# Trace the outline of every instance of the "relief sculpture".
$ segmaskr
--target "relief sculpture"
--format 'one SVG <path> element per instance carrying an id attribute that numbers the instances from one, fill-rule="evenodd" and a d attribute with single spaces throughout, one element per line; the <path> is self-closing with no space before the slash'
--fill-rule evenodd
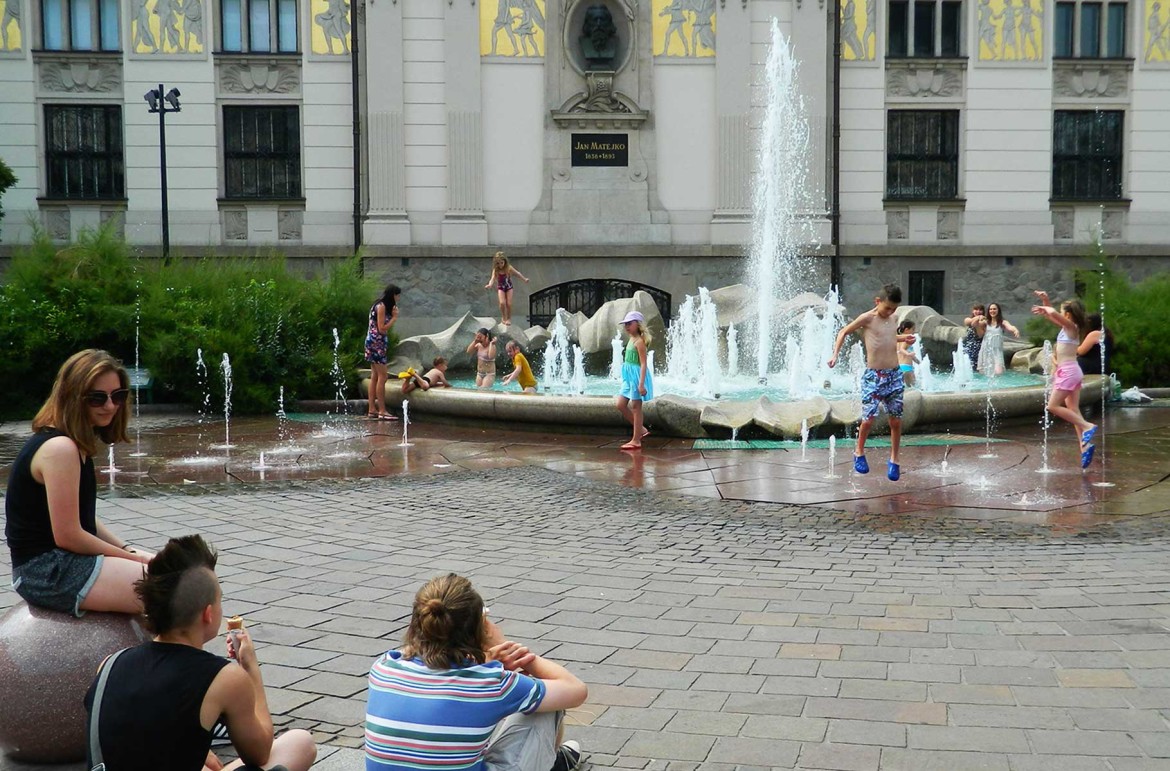
<path id="1" fill-rule="evenodd" d="M 21 22 L 21 0 L 0 0 L 0 48 L 0 52 L 16 52 L 23 50 L 23 32 Z"/>
<path id="2" fill-rule="evenodd" d="M 481 0 L 480 22 L 481 56 L 508 56 L 522 58 L 539 58 L 545 56 L 545 0 Z"/>
<path id="3" fill-rule="evenodd" d="M 685 58 L 708 58 L 715 56 L 716 20 L 716 0 L 654 0 L 653 15 L 654 55 Z"/>
<path id="4" fill-rule="evenodd" d="M 138 54 L 201 54 L 205 51 L 204 34 L 204 17 L 202 0 L 132 0 L 130 7 L 131 29 L 131 50 Z"/>
<path id="5" fill-rule="evenodd" d="M 977 21 L 978 57 L 980 61 L 1041 61 L 1043 54 L 1043 39 L 1044 19 L 1043 0 L 980 0 L 977 10 Z"/>
<path id="6" fill-rule="evenodd" d="M 847 61 L 873 61 L 876 54 L 876 13 L 879 0 L 846 0 L 841 7 L 841 38 L 843 59 Z M 859 26 L 859 13 L 864 15 L 865 25 L 863 29 Z"/>
<path id="7" fill-rule="evenodd" d="M 1170 64 L 1170 3 L 1165 3 L 1159 0 L 1147 0 L 1147 10 L 1145 44 L 1143 52 L 1143 58 L 1146 63 L 1157 63 Z"/>
<path id="8" fill-rule="evenodd" d="M 319 55 L 350 55 L 351 22 L 350 17 L 350 2 L 346 0 L 312 0 L 311 5 L 313 23 L 311 36 L 312 40 L 312 53 Z"/>

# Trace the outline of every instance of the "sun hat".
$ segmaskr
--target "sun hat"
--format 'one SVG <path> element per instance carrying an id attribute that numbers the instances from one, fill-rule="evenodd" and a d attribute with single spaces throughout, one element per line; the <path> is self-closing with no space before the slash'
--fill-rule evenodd
<path id="1" fill-rule="evenodd" d="M 644 315 L 637 311 L 629 311 L 618 325 L 622 326 L 632 321 L 637 321 L 640 323 L 644 323 Z"/>

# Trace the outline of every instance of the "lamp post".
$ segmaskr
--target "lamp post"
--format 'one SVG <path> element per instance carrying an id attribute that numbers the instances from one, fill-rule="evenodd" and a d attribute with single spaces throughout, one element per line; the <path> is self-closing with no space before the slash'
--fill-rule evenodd
<path id="1" fill-rule="evenodd" d="M 164 261 L 169 261 L 169 218 L 166 149 L 165 118 L 167 113 L 182 111 L 179 101 L 180 93 L 177 88 L 172 88 L 164 94 L 164 84 L 159 84 L 157 90 L 152 89 L 145 94 L 144 98 L 149 105 L 148 113 L 155 113 L 159 115 L 162 224 L 163 253 Z"/>

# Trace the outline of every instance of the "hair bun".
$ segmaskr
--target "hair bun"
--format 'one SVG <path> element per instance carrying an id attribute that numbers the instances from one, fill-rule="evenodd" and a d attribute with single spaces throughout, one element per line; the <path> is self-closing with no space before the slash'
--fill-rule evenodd
<path id="1" fill-rule="evenodd" d="M 446 612 L 446 607 L 442 600 L 438 598 L 432 598 L 427 600 L 422 609 L 425 612 L 431 615 L 438 616 L 444 615 Z"/>

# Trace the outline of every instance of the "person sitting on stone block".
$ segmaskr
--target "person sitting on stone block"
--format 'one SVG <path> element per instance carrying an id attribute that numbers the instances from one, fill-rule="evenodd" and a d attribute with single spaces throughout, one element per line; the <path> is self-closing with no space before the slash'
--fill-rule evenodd
<path id="1" fill-rule="evenodd" d="M 28 604 L 80 616 L 87 610 L 139 614 L 143 609 L 132 587 L 152 555 L 129 546 L 96 517 L 97 486 L 93 458 L 99 446 L 127 440 L 130 387 L 128 374 L 120 362 L 105 350 L 87 349 L 71 355 L 59 369 L 50 395 L 32 421 L 32 434 L 14 460 L 5 499 L 5 535 L 12 559 L 12 587 Z"/>
<path id="2" fill-rule="evenodd" d="M 172 539 L 150 562 L 145 577 L 134 586 L 144 606 L 147 624 L 155 636 L 152 641 L 114 653 L 103 662 L 86 696 L 91 769 L 102 762 L 106 771 L 155 771 L 159 769 L 217 771 L 283 767 L 290 771 L 307 771 L 316 758 L 316 747 L 309 732 L 295 728 L 276 738 L 253 643 L 240 621 L 226 636 L 227 659 L 203 650 L 203 646 L 217 636 L 223 621 L 222 594 L 215 570 L 217 555 L 198 534 Z M 214 730 L 224 726 L 240 759 L 224 766 L 210 749 Z"/>
<path id="3" fill-rule="evenodd" d="M 411 771 L 458 768 L 473 771 L 576 771 L 585 762 L 578 742 L 562 742 L 564 710 L 580 706 L 588 696 L 587 686 L 562 666 L 530 652 L 528 648 L 506 639 L 498 626 L 489 619 L 482 598 L 467 578 L 452 574 L 431 579 L 417 592 L 403 647 L 380 656 L 370 670 L 365 735 L 366 771 Z"/>

